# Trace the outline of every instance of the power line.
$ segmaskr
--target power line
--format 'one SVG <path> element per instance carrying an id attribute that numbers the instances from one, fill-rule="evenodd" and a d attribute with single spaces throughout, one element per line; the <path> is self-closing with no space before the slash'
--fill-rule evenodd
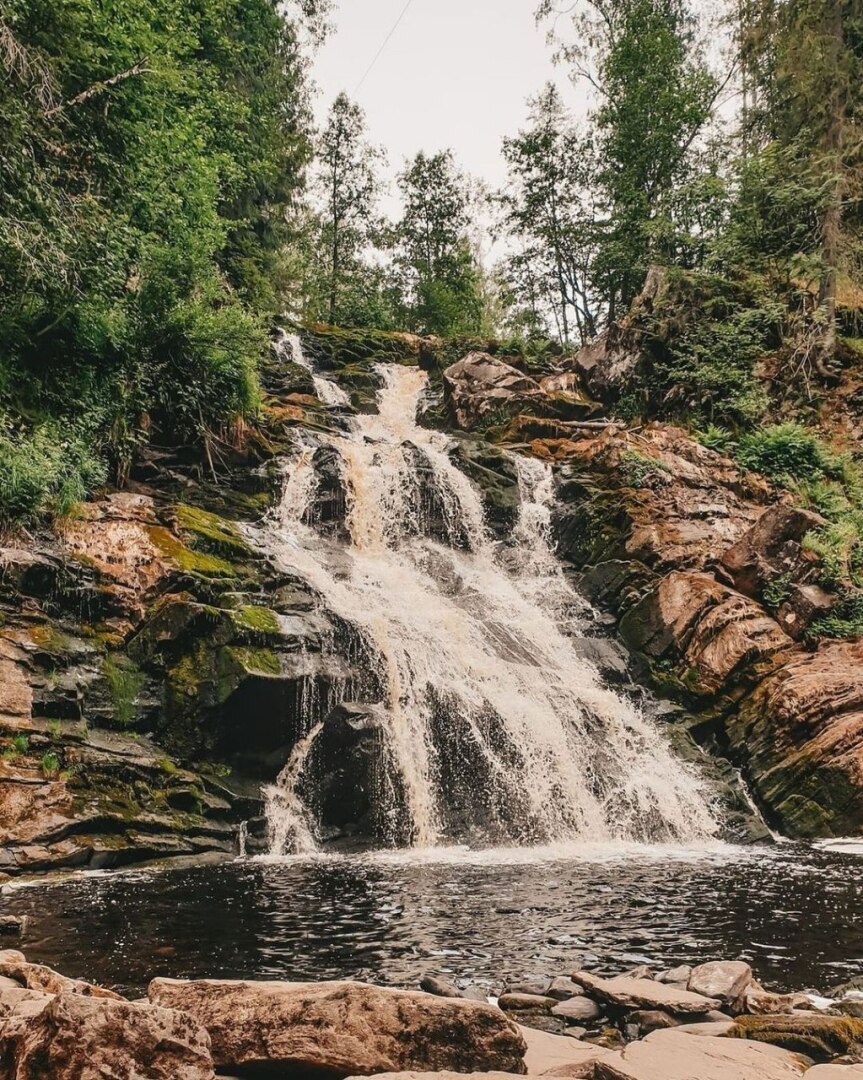
<path id="1" fill-rule="evenodd" d="M 408 0 L 368 67 L 366 71 L 355 88 L 352 94 L 356 95 L 363 85 L 369 76 L 412 5 L 415 0 Z"/>

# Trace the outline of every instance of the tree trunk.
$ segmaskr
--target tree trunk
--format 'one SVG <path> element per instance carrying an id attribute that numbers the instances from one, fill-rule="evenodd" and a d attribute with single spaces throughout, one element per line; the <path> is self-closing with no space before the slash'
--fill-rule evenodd
<path id="1" fill-rule="evenodd" d="M 837 341 L 836 315 L 837 269 L 840 255 L 844 185 L 842 156 L 846 101 L 842 77 L 839 68 L 844 42 L 842 0 L 828 0 L 826 35 L 828 65 L 825 74 L 830 84 L 830 97 L 825 138 L 826 164 L 831 173 L 831 195 L 823 213 L 821 225 L 821 258 L 822 266 L 819 296 L 819 316 L 823 324 L 816 362 L 817 369 L 822 376 L 831 377 L 830 366 L 835 357 Z"/>

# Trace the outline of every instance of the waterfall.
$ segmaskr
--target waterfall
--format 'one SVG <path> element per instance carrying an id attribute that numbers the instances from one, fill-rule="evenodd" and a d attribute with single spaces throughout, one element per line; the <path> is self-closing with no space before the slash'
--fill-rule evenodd
<path id="1" fill-rule="evenodd" d="M 289 334 L 281 329 L 280 335 L 274 346 L 276 355 L 284 357 L 304 368 L 311 373 L 316 394 L 322 404 L 333 407 L 341 407 L 350 405 L 350 399 L 343 389 L 331 380 L 322 377 L 315 373 L 311 364 L 305 355 L 299 335 Z"/>
<path id="2" fill-rule="evenodd" d="M 345 537 L 325 535 L 314 521 L 315 474 L 313 449 L 302 450 L 287 466 L 282 503 L 258 533 L 258 541 L 281 567 L 306 579 L 318 595 L 321 608 L 352 629 L 367 672 L 365 700 L 378 702 L 384 728 L 382 769 L 391 777 L 392 814 L 407 813 L 406 842 L 421 848 L 457 842 L 529 845 L 581 841 L 689 842 L 713 836 L 718 828 L 703 782 L 693 768 L 676 759 L 660 730 L 629 699 L 606 686 L 596 668 L 578 655 L 572 637 L 587 626 L 588 606 L 569 584 L 552 542 L 553 476 L 546 464 L 517 456 L 522 510 L 509 542 L 495 541 L 486 525 L 481 495 L 450 459 L 451 438 L 417 425 L 417 407 L 427 376 L 416 368 L 381 365 L 377 414 L 354 418 L 350 432 L 323 437 L 338 454 L 346 499 Z M 299 745 L 268 799 L 273 853 L 280 854 L 311 843 L 315 831 L 307 809 L 298 805 L 295 788 L 316 731 Z"/>

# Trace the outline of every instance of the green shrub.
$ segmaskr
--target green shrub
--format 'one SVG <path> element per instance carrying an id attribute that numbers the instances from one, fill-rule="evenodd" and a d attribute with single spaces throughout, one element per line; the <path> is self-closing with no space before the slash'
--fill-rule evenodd
<path id="1" fill-rule="evenodd" d="M 785 423 L 761 429 L 741 437 L 737 454 L 737 461 L 741 466 L 763 474 L 773 480 L 786 485 L 794 481 L 815 479 L 836 474 L 839 469 L 837 457 L 810 431 L 796 423 Z"/>
<path id="2" fill-rule="evenodd" d="M 95 488 L 104 483 L 107 477 L 107 466 L 89 444 L 84 435 L 63 430 L 59 423 L 46 422 L 29 432 L 13 432 L 10 426 L 0 427 L 0 527 L 32 523 L 45 514 L 65 516 Z"/>
<path id="3" fill-rule="evenodd" d="M 710 424 L 704 429 L 695 433 L 697 440 L 708 449 L 727 455 L 733 453 L 736 449 L 735 435 L 730 431 L 718 425 Z"/>
<path id="4" fill-rule="evenodd" d="M 53 778 L 59 775 L 60 769 L 60 761 L 56 754 L 48 750 L 41 758 L 41 768 L 44 775 L 48 778 Z"/>
<path id="5" fill-rule="evenodd" d="M 812 638 L 823 638 L 842 639 L 863 636 L 863 591 L 849 591 L 844 594 L 830 613 L 814 622 L 809 629 L 806 635 Z"/>

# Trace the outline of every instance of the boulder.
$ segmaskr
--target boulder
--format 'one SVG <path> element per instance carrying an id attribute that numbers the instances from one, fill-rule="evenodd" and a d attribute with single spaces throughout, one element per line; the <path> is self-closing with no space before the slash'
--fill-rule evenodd
<path id="1" fill-rule="evenodd" d="M 420 989 L 424 992 L 440 997 L 457 999 L 465 996 L 461 990 L 450 980 L 433 976 L 425 976 L 420 981 Z"/>
<path id="2" fill-rule="evenodd" d="M 546 996 L 554 998 L 560 1001 L 564 1001 L 577 996 L 582 996 L 584 992 L 583 988 L 568 977 L 558 976 L 551 980 L 547 987 L 542 991 Z"/>
<path id="3" fill-rule="evenodd" d="M 799 651 L 787 657 L 785 663 L 770 670 L 757 688 L 726 721 L 726 731 L 733 750 L 745 758 L 747 774 L 759 800 L 770 807 L 784 833 L 799 837 L 842 836 L 859 834 L 863 811 L 863 641 L 834 641 L 823 643 L 815 653 Z"/>
<path id="4" fill-rule="evenodd" d="M 786 1014 L 797 1008 L 810 1009 L 811 1005 L 806 995 L 797 993 L 785 994 L 776 994 L 760 990 L 754 990 L 750 988 L 744 995 L 743 1003 L 745 1012 L 754 1015 L 765 1015 Z"/>
<path id="5" fill-rule="evenodd" d="M 655 977 L 657 982 L 672 984 L 676 984 L 685 987 L 692 972 L 692 967 L 688 965 L 681 965 L 658 973 Z"/>
<path id="6" fill-rule="evenodd" d="M 572 977 L 594 998 L 625 1009 L 659 1009 L 675 1015 L 694 1015 L 703 1014 L 719 1006 L 719 1000 L 651 980 L 634 979 L 623 976 L 610 979 L 603 979 L 584 972 L 576 972 Z"/>
<path id="7" fill-rule="evenodd" d="M 0 975 L 13 980 L 21 986 L 28 989 L 53 994 L 71 994 L 121 1001 L 121 996 L 107 989 L 80 980 L 68 978 L 43 965 L 28 963 L 21 954 L 11 950 L 0 952 Z"/>
<path id="8" fill-rule="evenodd" d="M 759 1041 L 807 1055 L 817 1062 L 829 1062 L 835 1057 L 851 1053 L 863 1053 L 863 1020 L 846 1017 L 799 1012 L 793 1015 L 765 1016 L 740 1016 L 728 1033 L 728 1037 Z"/>
<path id="9" fill-rule="evenodd" d="M 579 996 L 563 1001 L 551 1008 L 551 1015 L 558 1018 L 564 1019 L 567 1023 L 576 1024 L 591 1023 L 601 1016 L 601 1010 L 595 1002 L 586 996 Z"/>
<path id="10" fill-rule="evenodd" d="M 549 1012 L 558 1004 L 555 998 L 535 994 L 517 993 L 503 993 L 498 1000 L 499 1007 L 506 1011 L 526 1011 Z"/>
<path id="11" fill-rule="evenodd" d="M 11 1063 L 16 1080 L 104 1080 L 108 1078 L 159 1080 L 212 1080 L 214 1073 L 209 1037 L 201 1025 L 182 1012 L 150 1005 L 83 996 L 77 993 L 61 993 L 56 996 L 42 995 L 44 1002 L 29 1000 L 0 1019 L 0 1058 Z"/>
<path id="12" fill-rule="evenodd" d="M 724 688 L 737 676 L 746 677 L 753 667 L 792 645 L 792 641 L 757 603 L 721 584 L 707 574 L 673 570 L 628 612 L 621 623 L 621 632 L 630 647 L 644 653 L 653 660 L 671 661 L 686 670 L 686 687 L 698 695 L 711 695 Z"/>
<path id="13" fill-rule="evenodd" d="M 690 991 L 701 994 L 706 997 L 717 998 L 724 1003 L 737 1004 L 753 981 L 752 969 L 748 964 L 738 961 L 713 961 L 695 967 L 690 975 L 687 986 Z"/>
<path id="14" fill-rule="evenodd" d="M 654 1032 L 641 1041 L 630 1044 L 615 1058 L 597 1063 L 594 1074 L 595 1080 L 789 1080 L 803 1076 L 810 1063 L 806 1058 L 775 1046 L 737 1043 L 726 1038 L 707 1035 L 694 1037 L 681 1029 Z"/>
<path id="15" fill-rule="evenodd" d="M 209 1031 L 215 1065 L 222 1069 L 251 1070 L 256 1068 L 317 1070 L 343 1076 L 394 1071 L 495 1071 L 524 1072 L 525 1042 L 518 1030 L 499 1009 L 478 1002 L 450 1000 L 415 992 L 383 989 L 359 983 L 238 982 L 223 980 L 182 981 L 156 978 L 149 986 L 148 999 L 156 1005 L 184 1010 Z"/>
<path id="16" fill-rule="evenodd" d="M 443 372 L 444 394 L 457 426 L 463 430 L 472 430 L 482 422 L 494 419 L 500 414 L 512 416 L 521 411 L 530 411 L 548 398 L 537 381 L 500 359 L 486 353 L 472 352 Z"/>
<path id="17" fill-rule="evenodd" d="M 721 567 L 737 591 L 758 599 L 767 585 L 778 577 L 793 575 L 801 560 L 801 543 L 807 532 L 827 524 L 821 516 L 801 508 L 781 503 L 767 509 L 743 536 L 721 556 Z"/>

